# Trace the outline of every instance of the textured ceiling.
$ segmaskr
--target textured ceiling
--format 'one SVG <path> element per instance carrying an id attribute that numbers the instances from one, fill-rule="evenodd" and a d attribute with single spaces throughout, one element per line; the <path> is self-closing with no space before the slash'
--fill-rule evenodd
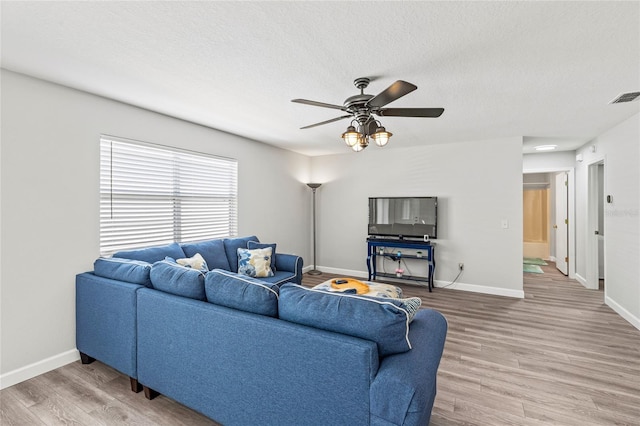
<path id="1" fill-rule="evenodd" d="M 516 136 L 523 138 L 525 153 L 534 145 L 551 141 L 570 151 L 639 111 L 640 102 L 607 105 L 619 93 L 640 90 L 640 2 L 513 2 L 1 2 L 2 31 L 2 67 L 285 148 L 310 155 L 349 152 L 339 137 L 349 124 L 348 119 L 301 131 L 299 127 L 344 115 L 341 111 L 291 103 L 291 99 L 302 98 L 337 104 L 358 93 L 352 80 L 364 76 L 374 78 L 366 93 L 377 94 L 398 78 L 414 83 L 419 89 L 388 105 L 392 107 L 445 107 L 440 119 L 384 117 L 379 120 L 394 134 L 386 149 Z"/>

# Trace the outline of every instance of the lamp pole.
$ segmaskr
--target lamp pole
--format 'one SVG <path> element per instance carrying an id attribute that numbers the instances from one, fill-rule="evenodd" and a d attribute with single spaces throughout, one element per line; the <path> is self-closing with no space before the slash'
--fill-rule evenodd
<path id="1" fill-rule="evenodd" d="M 316 189 L 322 185 L 319 183 L 306 183 L 312 189 L 313 195 L 313 261 L 314 269 L 308 272 L 309 275 L 320 275 L 323 273 L 317 269 L 316 256 Z"/>

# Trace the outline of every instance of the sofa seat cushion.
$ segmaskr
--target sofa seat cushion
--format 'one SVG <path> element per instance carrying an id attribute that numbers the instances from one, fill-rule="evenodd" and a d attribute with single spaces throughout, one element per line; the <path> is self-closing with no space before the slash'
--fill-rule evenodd
<path id="1" fill-rule="evenodd" d="M 151 264 L 147 262 L 121 258 L 99 258 L 94 263 L 94 274 L 101 277 L 149 286 L 151 285 L 150 276 Z"/>
<path id="2" fill-rule="evenodd" d="M 410 314 L 400 306 L 401 302 L 395 299 L 379 299 L 356 295 L 322 291 L 303 287 L 299 285 L 286 283 L 280 287 L 278 309 L 280 319 L 322 329 L 354 336 L 376 342 L 381 357 L 410 350 L 409 332 Z"/>
<path id="3" fill-rule="evenodd" d="M 259 281 L 268 283 L 273 284 L 281 285 L 288 282 L 293 282 L 297 274 L 288 271 L 278 270 L 279 271 L 274 271 L 274 275 L 270 277 L 259 278 Z"/>
<path id="4" fill-rule="evenodd" d="M 120 251 L 113 254 L 113 257 L 123 258 L 144 261 L 152 264 L 165 259 L 165 257 L 170 257 L 174 259 L 183 258 L 187 257 L 181 247 L 178 243 L 172 243 L 164 246 L 151 247 L 133 250 Z"/>
<path id="5" fill-rule="evenodd" d="M 206 241 L 190 243 L 183 243 L 181 246 L 186 256 L 193 257 L 196 253 L 200 253 L 205 260 L 209 269 L 209 270 L 218 269 L 230 270 L 230 268 L 225 249 L 223 239 L 215 239 Z"/>
<path id="6" fill-rule="evenodd" d="M 229 265 L 229 270 L 233 272 L 238 272 L 238 258 L 237 249 L 240 248 L 246 249 L 249 241 L 253 241 L 260 242 L 256 236 L 250 236 L 248 237 L 243 237 L 227 239 L 224 239 L 224 246 L 228 261 Z M 209 266 L 212 268 L 214 266 Z"/>
<path id="7" fill-rule="evenodd" d="M 209 302 L 235 309 L 273 317 L 277 317 L 278 311 L 278 285 L 263 281 L 263 280 L 219 269 L 207 273 L 205 279 L 205 286 L 206 298 Z"/>
<path id="8" fill-rule="evenodd" d="M 170 259 L 155 262 L 151 268 L 150 277 L 153 288 L 158 290 L 176 295 L 199 300 L 205 300 L 204 280 L 205 274 L 198 270 L 180 265 Z"/>

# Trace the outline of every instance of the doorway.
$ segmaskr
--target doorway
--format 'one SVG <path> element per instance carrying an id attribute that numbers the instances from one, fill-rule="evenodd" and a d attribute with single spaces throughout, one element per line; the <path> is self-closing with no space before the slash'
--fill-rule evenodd
<path id="1" fill-rule="evenodd" d="M 550 260 L 551 247 L 550 234 L 551 210 L 550 195 L 551 191 L 550 186 L 550 175 L 546 173 L 523 174 L 523 258 Z"/>
<path id="2" fill-rule="evenodd" d="M 547 257 L 535 256 L 557 263 L 559 257 L 566 265 L 562 273 L 572 279 L 576 279 L 575 254 L 575 190 L 574 186 L 575 172 L 574 167 L 552 168 L 523 169 L 523 215 L 526 209 L 524 204 L 526 191 L 536 187 L 541 188 L 548 188 L 548 215 L 549 219 L 546 225 L 548 232 L 548 241 L 549 253 Z M 564 192 L 562 196 L 565 203 L 563 218 L 557 219 L 557 200 L 556 179 L 558 175 L 564 176 Z M 523 219 L 523 256 L 528 258 L 525 246 L 525 223 Z M 566 237 L 561 242 L 563 249 L 559 251 L 557 241 L 559 232 Z M 559 225 L 558 230 L 564 226 L 563 231 L 556 231 L 555 225 Z"/>

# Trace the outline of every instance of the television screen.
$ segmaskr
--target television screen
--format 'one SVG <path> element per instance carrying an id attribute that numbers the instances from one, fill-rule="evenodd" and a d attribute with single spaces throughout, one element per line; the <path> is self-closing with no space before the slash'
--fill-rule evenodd
<path id="1" fill-rule="evenodd" d="M 369 214 L 368 235 L 373 236 L 386 236 L 402 238 L 406 237 L 413 238 L 426 238 L 433 239 L 437 238 L 437 197 L 378 197 L 369 199 Z"/>

